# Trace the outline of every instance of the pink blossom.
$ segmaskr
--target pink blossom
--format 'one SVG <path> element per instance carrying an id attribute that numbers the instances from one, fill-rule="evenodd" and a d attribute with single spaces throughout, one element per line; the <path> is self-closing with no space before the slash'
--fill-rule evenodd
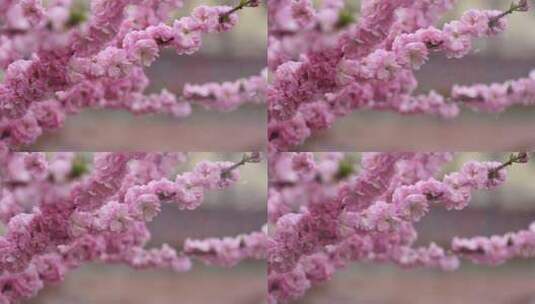
<path id="1" fill-rule="evenodd" d="M 96 62 L 96 66 L 95 75 L 100 76 L 105 75 L 113 78 L 117 78 L 127 74 L 129 69 L 131 65 L 127 58 L 127 54 L 124 50 L 113 47 L 108 47 L 99 53 L 95 58 Z"/>
<path id="2" fill-rule="evenodd" d="M 154 60 L 158 57 L 159 53 L 159 49 L 157 43 L 152 39 L 142 39 L 135 41 L 133 46 L 129 49 L 127 49 L 128 57 L 132 59 L 135 63 L 141 64 L 145 66 L 150 66 Z"/>
<path id="3" fill-rule="evenodd" d="M 36 140 L 38 136 L 42 134 L 42 128 L 40 127 L 36 118 L 32 113 L 28 113 L 22 118 L 14 120 L 10 123 L 10 127 L 11 135 L 13 141 L 18 144 L 29 144 Z"/>
<path id="4" fill-rule="evenodd" d="M 283 3 L 273 3 L 270 10 L 268 64 L 274 78 L 267 89 L 269 134 L 282 134 L 281 130 L 295 130 L 299 121 L 299 133 L 293 132 L 284 137 L 270 135 L 270 149 L 282 151 L 301 144 L 316 132 L 332 125 L 335 120 L 356 110 L 369 110 L 392 111 L 404 114 L 428 114 L 451 120 L 459 115 L 462 105 L 479 110 L 501 111 L 514 104 L 532 105 L 533 99 L 497 91 L 489 98 L 477 96 L 473 99 L 450 99 L 433 91 L 416 95 L 418 84 L 415 73 L 428 59 L 431 52 L 441 53 L 450 58 L 461 58 L 473 51 L 473 39 L 493 36 L 505 31 L 507 18 L 510 13 L 527 10 L 525 3 L 516 4 L 504 12 L 488 10 L 470 10 L 464 13 L 460 19 L 447 22 L 440 28 L 434 26 L 443 14 L 453 7 L 453 1 L 447 0 L 428 3 L 409 1 L 380 1 L 364 2 L 358 20 L 352 20 L 354 14 L 346 12 L 341 4 L 327 4 L 314 8 L 310 1 L 290 1 Z M 311 104 L 329 104 L 322 109 L 323 122 L 318 122 L 316 115 L 310 115 Z M 524 91 L 519 82 L 515 82 L 517 92 Z M 491 95 L 490 87 L 485 93 Z"/>
<path id="5" fill-rule="evenodd" d="M 304 27 L 308 26 L 312 22 L 315 15 L 314 9 L 310 0 L 292 0 L 291 4 L 291 8 L 292 16 L 296 21 L 299 26 Z"/>
<path id="6" fill-rule="evenodd" d="M 473 262 L 496 265 L 514 258 L 535 257 L 535 236 L 533 227 L 499 236 L 466 238 L 454 237 L 450 248 L 445 248 L 433 243 L 423 246 L 417 245 L 418 232 L 416 224 L 430 212 L 431 208 L 440 206 L 450 210 L 460 210 L 468 207 L 473 191 L 494 189 L 505 183 L 509 165 L 524 164 L 529 157 L 526 153 L 513 154 L 503 162 L 486 162 L 470 161 L 463 164 L 457 171 L 443 173 L 447 165 L 453 163 L 452 153 L 364 153 L 361 158 L 360 165 L 347 169 L 343 155 L 328 155 L 323 158 L 321 153 L 274 152 L 269 153 L 270 179 L 269 184 L 268 219 L 270 227 L 268 245 L 268 292 L 272 304 L 301 298 L 313 284 L 330 280 L 335 272 L 351 263 L 360 262 L 394 263 L 402 267 L 431 267 L 446 271 L 459 269 L 461 260 L 466 259 Z M 350 171 L 346 177 L 319 178 L 320 163 Z"/>
<path id="7" fill-rule="evenodd" d="M 161 212 L 161 203 L 178 203 L 180 208 L 196 209 L 202 203 L 204 190 L 223 190 L 235 183 L 240 176 L 234 171 L 246 163 L 259 161 L 259 157 L 243 162 L 201 162 L 194 169 L 178 174 L 175 181 L 168 178 L 175 174 L 178 163 L 185 161 L 183 153 L 97 153 L 86 168 L 80 168 L 80 156 L 72 153 L 60 153 L 47 156 L 43 153 L 23 153 L 9 152 L 2 161 L 6 169 L 2 171 L 3 186 L 0 201 L 0 218 L 6 225 L 6 231 L 0 239 L 0 285 L 9 284 L 8 292 L 2 294 L 10 302 L 26 299 L 34 296 L 46 283 L 62 281 L 67 272 L 89 262 L 122 263 L 135 268 L 164 268 L 181 272 L 190 271 L 193 257 L 212 264 L 231 266 L 246 259 L 265 259 L 268 239 L 265 230 L 221 239 L 210 238 L 205 240 L 187 241 L 184 247 L 192 249 L 180 252 L 166 244 L 158 248 L 146 248 L 150 235 L 147 224 Z M 22 202 L 32 195 L 31 202 Z"/>
<path id="8" fill-rule="evenodd" d="M 193 10 L 192 15 L 195 21 L 197 21 L 202 31 L 209 32 L 214 32 L 218 30 L 219 24 L 219 18 L 220 14 L 218 9 L 215 9 L 211 7 L 202 5 L 202 6 L 197 7 Z"/>

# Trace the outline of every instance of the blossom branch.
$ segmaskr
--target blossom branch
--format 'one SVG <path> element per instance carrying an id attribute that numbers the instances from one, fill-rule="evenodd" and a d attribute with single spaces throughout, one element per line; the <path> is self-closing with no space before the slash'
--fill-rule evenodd
<path id="1" fill-rule="evenodd" d="M 268 136 L 271 149 L 282 151 L 301 144 L 317 131 L 331 127 L 338 118 L 357 110 L 372 109 L 382 111 L 393 111 L 403 114 L 427 114 L 450 120 L 458 116 L 461 109 L 457 100 L 470 100 L 483 101 L 476 103 L 466 103 L 467 107 L 497 112 L 516 104 L 528 106 L 535 104 L 532 87 L 534 74 L 529 78 L 490 86 L 454 87 L 450 98 L 431 91 L 427 94 L 415 94 L 417 82 L 415 72 L 429 60 L 431 52 L 440 52 L 449 58 L 461 58 L 471 53 L 474 39 L 484 37 L 492 37 L 504 32 L 507 26 L 505 17 L 513 12 L 527 11 L 529 6 L 526 0 L 515 1 L 507 12 L 492 10 L 467 10 L 459 19 L 448 22 L 439 29 L 433 25 L 441 15 L 454 6 L 454 1 L 448 0 L 432 1 L 372 1 L 363 6 L 361 17 L 355 25 L 345 27 L 337 33 L 337 17 L 344 13 L 342 5 L 314 8 L 311 0 L 276 2 L 271 10 L 272 20 L 269 26 L 270 44 L 268 55 L 268 64 L 273 77 L 268 89 Z M 281 37 L 277 32 L 295 32 L 291 37 Z M 399 16 L 395 12 L 402 7 L 407 12 Z M 284 18 L 279 16 L 292 16 L 291 22 Z M 288 48 L 289 44 L 299 49 Z"/>
<path id="2" fill-rule="evenodd" d="M 226 168 L 221 171 L 221 178 L 225 178 L 229 177 L 232 171 L 248 163 L 259 163 L 261 160 L 261 154 L 258 152 L 251 152 L 253 153 L 248 153 L 243 155 L 241 160 Z"/>
<path id="3" fill-rule="evenodd" d="M 166 268 L 181 272 L 191 270 L 192 263 L 189 256 L 165 244 L 159 248 L 146 248 L 150 237 L 147 224 L 161 212 L 161 205 L 165 203 L 175 204 L 179 209 L 193 210 L 201 206 L 206 190 L 223 190 L 235 184 L 239 178 L 236 167 L 226 172 L 234 163 L 201 161 L 190 171 L 181 173 L 172 178 L 176 165 L 186 160 L 185 155 L 181 153 L 96 153 L 91 167 L 79 164 L 79 159 L 74 153 L 54 154 L 48 161 L 43 153 L 10 153 L 2 160 L 1 178 L 4 184 L 1 194 L 0 220 L 6 224 L 6 230 L 0 239 L 0 301 L 10 303 L 34 296 L 46 283 L 62 281 L 66 272 L 89 262 L 123 263 L 135 268 Z M 232 259 L 232 266 L 246 258 L 262 258 L 266 247 L 266 233 L 258 232 L 231 238 L 206 242 L 217 249 L 222 246 L 230 251 L 221 250 L 209 259 L 222 266 Z M 35 206 L 27 210 L 20 201 L 20 192 L 34 193 Z M 243 155 L 242 163 L 261 161 L 258 153 Z M 79 175 L 87 171 L 88 176 L 73 181 L 72 174 Z M 11 289 L 15 283 L 21 288 Z M 205 262 L 206 255 L 199 258 Z"/>
<path id="4" fill-rule="evenodd" d="M 525 12 L 529 10 L 529 4 L 528 0 L 518 0 L 518 2 L 512 2 L 509 9 L 498 15 L 491 18 L 490 19 L 488 23 L 489 27 L 494 28 L 497 24 L 499 20 L 506 16 L 515 12 Z"/>
<path id="5" fill-rule="evenodd" d="M 501 170 L 514 164 L 521 163 L 526 163 L 529 161 L 529 157 L 528 153 L 524 152 L 520 152 L 522 153 L 512 154 L 510 155 L 508 160 L 502 163 L 502 164 L 497 167 L 490 170 L 488 174 L 490 179 L 496 178 L 498 175 L 500 170 Z"/>
<path id="6" fill-rule="evenodd" d="M 255 7 L 259 5 L 259 0 L 240 0 L 239 4 L 234 7 L 228 11 L 221 14 L 220 13 L 219 19 L 219 23 L 223 23 L 228 22 L 229 18 L 230 15 L 246 7 Z"/>
<path id="7" fill-rule="evenodd" d="M 462 210 L 468 207 L 474 191 L 496 189 L 505 184 L 507 176 L 505 169 L 516 163 L 528 162 L 528 153 L 514 153 L 503 163 L 492 161 L 483 162 L 469 161 L 463 164 L 459 170 L 439 176 L 444 167 L 453 161 L 452 153 L 364 153 L 360 172 L 350 173 L 348 180 L 338 180 L 336 170 L 344 156 L 302 153 L 274 152 L 269 155 L 270 176 L 268 206 L 271 246 L 268 252 L 268 287 L 270 303 L 284 303 L 289 300 L 299 299 L 315 284 L 330 280 L 336 271 L 353 262 L 391 262 L 403 267 L 430 267 L 448 271 L 457 270 L 463 257 L 478 263 L 496 265 L 517 257 L 535 258 L 535 223 L 528 229 L 493 237 L 453 238 L 451 249 L 446 249 L 434 243 L 424 246 L 416 246 L 418 234 L 416 223 L 428 214 L 433 206 L 441 206 L 449 210 Z M 316 183 L 314 176 L 327 176 L 328 183 Z M 282 182 L 284 187 L 277 186 Z"/>

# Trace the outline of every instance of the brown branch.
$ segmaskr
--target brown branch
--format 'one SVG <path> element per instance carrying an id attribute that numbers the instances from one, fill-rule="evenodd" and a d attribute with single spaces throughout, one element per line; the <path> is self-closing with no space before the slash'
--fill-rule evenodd
<path id="1" fill-rule="evenodd" d="M 256 0 L 240 0 L 240 3 L 236 6 L 234 7 L 230 10 L 226 12 L 221 14 L 219 17 L 219 23 L 223 23 L 228 22 L 229 18 L 230 15 L 235 12 L 244 8 L 245 7 L 255 6 Z"/>
<path id="2" fill-rule="evenodd" d="M 247 163 L 257 163 L 261 161 L 261 156 L 259 152 L 250 152 L 252 153 L 247 153 L 242 156 L 242 159 L 229 167 L 226 168 L 221 171 L 221 177 L 224 178 L 228 178 L 231 172 L 237 168 Z"/>
<path id="3" fill-rule="evenodd" d="M 489 19 L 488 26 L 491 28 L 497 26 L 498 21 L 504 17 L 515 12 L 525 12 L 529 10 L 529 5 L 527 0 L 518 0 L 520 1 L 511 3 L 510 8 L 507 10 L 498 15 L 493 17 Z"/>
<path id="4" fill-rule="evenodd" d="M 514 164 L 519 163 L 527 163 L 529 159 L 528 153 L 524 152 L 520 152 L 520 153 L 510 155 L 509 160 L 503 163 L 499 166 L 493 169 L 489 170 L 488 175 L 489 179 L 494 179 L 498 177 L 498 175 L 499 171 Z"/>

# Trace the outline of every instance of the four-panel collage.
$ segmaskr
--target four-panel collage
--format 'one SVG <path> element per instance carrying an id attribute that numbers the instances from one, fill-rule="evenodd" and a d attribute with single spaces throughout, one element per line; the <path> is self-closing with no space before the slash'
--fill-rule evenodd
<path id="1" fill-rule="evenodd" d="M 531 0 L 0 0 L 0 303 L 11 304 L 325 304 L 527 304 L 535 302 L 535 33 L 535 2 Z"/>

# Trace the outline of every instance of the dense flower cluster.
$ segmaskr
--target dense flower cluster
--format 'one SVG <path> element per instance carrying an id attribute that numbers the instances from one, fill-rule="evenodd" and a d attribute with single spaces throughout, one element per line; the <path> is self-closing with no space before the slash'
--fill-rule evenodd
<path id="1" fill-rule="evenodd" d="M 246 154 L 239 163 L 202 161 L 190 171 L 174 175 L 178 164 L 187 160 L 184 153 L 96 153 L 92 164 L 86 163 L 81 156 L 74 153 L 55 153 L 51 154 L 15 152 L 6 154 L 0 159 L 2 185 L 0 203 L 0 219 L 6 230 L 0 237 L 0 303 L 11 303 L 34 296 L 45 283 L 62 281 L 67 271 L 89 262 L 123 263 L 136 268 L 168 268 L 179 272 L 188 271 L 191 267 L 191 258 L 197 258 L 210 265 L 232 266 L 246 258 L 265 259 L 267 244 L 267 234 L 263 231 L 220 239 L 187 240 L 180 251 L 166 244 L 158 248 L 145 248 L 151 236 L 146 224 L 159 214 L 163 203 L 173 204 L 180 209 L 191 210 L 198 208 L 203 201 L 204 193 L 209 190 L 223 190 L 235 184 L 239 178 L 238 168 L 246 163 L 260 162 L 259 153 Z"/>
<path id="2" fill-rule="evenodd" d="M 525 153 L 513 154 L 505 163 L 468 161 L 459 170 L 439 177 L 445 165 L 452 161 L 452 153 L 363 153 L 359 170 L 343 153 L 300 153 L 280 152 L 270 154 L 269 171 L 268 225 L 269 235 L 268 262 L 268 286 L 270 303 L 277 303 L 299 298 L 315 283 L 329 280 L 336 270 L 352 262 L 390 262 L 405 267 L 433 267 L 444 270 L 453 270 L 459 267 L 461 259 L 465 258 L 474 262 L 495 265 L 516 257 L 535 257 L 535 222 L 529 229 L 500 236 L 465 238 L 455 237 L 447 249 L 434 243 L 424 246 L 416 245 L 417 233 L 415 226 L 433 207 L 442 207 L 448 210 L 461 210 L 467 207 L 475 190 L 492 190 L 504 184 L 507 176 L 507 168 L 512 165 L 526 163 L 529 156 Z"/>
<path id="3" fill-rule="evenodd" d="M 434 91 L 424 94 L 416 94 L 417 82 L 414 72 L 427 62 L 432 52 L 439 52 L 450 58 L 462 58 L 471 52 L 473 39 L 494 36 L 503 32 L 507 24 L 505 17 L 511 13 L 527 11 L 529 7 L 527 0 L 515 1 L 507 11 L 483 10 L 470 10 L 464 13 L 459 20 L 453 20 L 438 28 L 434 25 L 442 15 L 454 6 L 456 0 L 412 0 L 363 0 L 361 4 L 359 19 L 355 20 L 353 8 L 345 0 L 323 0 L 318 8 L 309 0 L 274 0 L 269 2 L 269 33 L 268 66 L 273 76 L 267 92 L 269 117 L 269 131 L 270 148 L 277 151 L 290 149 L 300 144 L 315 131 L 330 127 L 338 117 L 348 115 L 351 111 L 366 109 L 389 110 L 405 114 L 422 113 L 445 118 L 452 118 L 458 115 L 461 103 L 480 110 L 500 111 L 514 104 L 531 105 L 535 104 L 535 81 L 532 74 L 529 78 L 498 84 L 467 87 L 455 86 L 450 96 L 443 96 Z"/>
<path id="4" fill-rule="evenodd" d="M 201 86 L 189 85 L 177 96 L 164 89 L 158 94 L 143 94 L 149 82 L 143 68 L 151 65 L 157 58 L 164 47 L 174 49 L 178 55 L 189 55 L 199 51 L 204 34 L 230 31 L 238 21 L 237 11 L 241 8 L 259 6 L 259 1 L 253 0 L 241 1 L 236 7 L 220 6 L 198 6 L 187 16 L 172 21 L 173 13 L 183 6 L 182 0 L 91 0 L 89 9 L 84 6 L 85 1 L 65 0 L 43 1 L 38 0 L 0 1 L 0 70 L 4 71 L 0 89 L 0 142 L 2 146 L 13 147 L 32 143 L 43 131 L 61 127 L 67 115 L 76 113 L 85 108 L 102 108 L 125 109 L 137 114 L 150 113 L 166 113 L 178 117 L 190 116 L 192 103 L 199 102 L 207 108 L 229 111 L 246 102 L 261 102 L 266 86 L 266 74 L 236 81 Z"/>

